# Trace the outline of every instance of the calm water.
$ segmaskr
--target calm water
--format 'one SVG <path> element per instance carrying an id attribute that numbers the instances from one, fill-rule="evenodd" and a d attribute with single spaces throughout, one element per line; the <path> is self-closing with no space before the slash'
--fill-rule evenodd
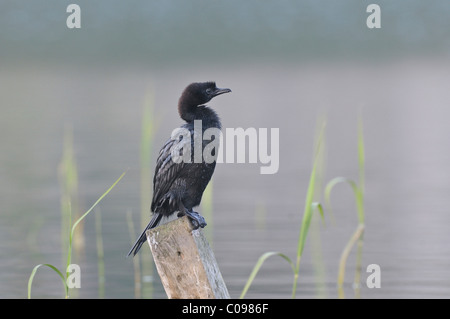
<path id="1" fill-rule="evenodd" d="M 4 70 L 0 75 L 0 173 L 1 212 L 0 218 L 0 298 L 26 298 L 28 276 L 35 264 L 50 263 L 62 268 L 60 236 L 60 193 L 58 169 L 62 154 L 64 128 L 72 126 L 79 177 L 80 207 L 87 210 L 125 169 L 130 168 L 126 176 L 100 204 L 105 255 L 105 298 L 134 298 L 133 263 L 125 257 L 131 241 L 126 220 L 127 211 L 132 211 L 137 233 L 140 210 L 140 165 L 139 160 L 142 108 L 148 96 L 154 91 L 154 118 L 157 126 L 154 155 L 173 129 L 181 123 L 175 108 L 181 90 L 192 81 L 216 79 L 218 86 L 231 87 L 234 93 L 219 97 L 210 104 L 220 113 L 224 127 L 280 128 L 280 168 L 276 175 L 259 175 L 260 164 L 219 164 L 215 173 L 213 195 L 214 214 L 208 226 L 217 260 L 232 297 L 238 297 L 258 257 L 266 251 L 280 251 L 294 258 L 311 164 L 316 123 L 324 113 L 327 117 L 327 156 L 325 182 L 338 175 L 357 179 L 356 127 L 359 109 L 363 113 L 366 154 L 366 227 L 362 263 L 363 268 L 361 298 L 395 298 L 450 297 L 449 205 L 450 201 L 449 101 L 450 61 L 413 59 L 379 64 L 322 63 L 302 64 L 207 65 L 199 69 L 103 69 L 24 67 Z M 299 278 L 298 297 L 337 297 L 336 282 L 339 256 L 357 225 L 355 206 L 350 188 L 341 184 L 332 195 L 333 218 L 325 211 L 325 225 L 318 222 L 307 242 Z M 274 258 L 265 263 L 246 297 L 289 298 L 293 279 L 285 260 Z M 80 298 L 97 298 L 98 294 L 95 236 L 95 219 L 93 214 L 87 217 L 85 227 L 85 252 L 72 261 L 80 264 L 82 271 Z M 33 292 L 34 297 L 61 297 L 63 292 L 57 275 L 47 269 L 41 269 L 36 276 Z M 381 289 L 368 289 L 365 283 L 369 263 L 381 266 Z M 352 282 L 354 274 L 355 254 L 349 257 L 346 280 L 346 297 L 353 298 Z M 153 298 L 166 298 L 158 277 L 153 277 Z M 149 165 L 154 169 L 154 158 Z"/>

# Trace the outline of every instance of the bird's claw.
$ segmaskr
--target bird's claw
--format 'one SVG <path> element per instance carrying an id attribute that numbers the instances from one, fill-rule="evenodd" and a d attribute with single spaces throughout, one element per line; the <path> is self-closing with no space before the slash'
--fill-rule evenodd
<path id="1" fill-rule="evenodd" d="M 202 217 L 199 213 L 192 211 L 187 211 L 186 214 L 190 219 L 192 225 L 194 229 L 198 229 L 199 227 L 203 228 L 207 225 L 206 221 L 203 216 Z"/>

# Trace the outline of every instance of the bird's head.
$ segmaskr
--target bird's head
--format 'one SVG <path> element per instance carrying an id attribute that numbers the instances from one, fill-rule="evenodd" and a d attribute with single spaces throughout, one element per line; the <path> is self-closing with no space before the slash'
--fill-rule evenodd
<path id="1" fill-rule="evenodd" d="M 197 83 L 192 83 L 186 87 L 182 94 L 180 98 L 180 103 L 187 103 L 191 106 L 196 106 L 203 105 L 210 101 L 213 98 L 217 96 L 222 94 L 231 92 L 231 90 L 227 88 L 222 89 L 217 87 L 215 82 L 195 82 Z"/>

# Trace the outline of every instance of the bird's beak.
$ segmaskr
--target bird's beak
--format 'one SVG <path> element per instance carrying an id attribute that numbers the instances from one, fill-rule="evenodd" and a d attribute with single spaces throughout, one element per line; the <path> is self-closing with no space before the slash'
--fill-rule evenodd
<path id="1" fill-rule="evenodd" d="M 222 94 L 231 92 L 231 90 L 227 88 L 216 88 L 212 95 L 214 97 Z"/>

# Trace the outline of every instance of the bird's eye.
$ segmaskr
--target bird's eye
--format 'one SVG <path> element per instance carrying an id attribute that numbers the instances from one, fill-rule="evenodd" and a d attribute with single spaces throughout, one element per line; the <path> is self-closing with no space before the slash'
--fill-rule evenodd
<path id="1" fill-rule="evenodd" d="M 212 93 L 214 91 L 210 88 L 208 88 L 207 87 L 206 92 L 208 95 Z"/>

